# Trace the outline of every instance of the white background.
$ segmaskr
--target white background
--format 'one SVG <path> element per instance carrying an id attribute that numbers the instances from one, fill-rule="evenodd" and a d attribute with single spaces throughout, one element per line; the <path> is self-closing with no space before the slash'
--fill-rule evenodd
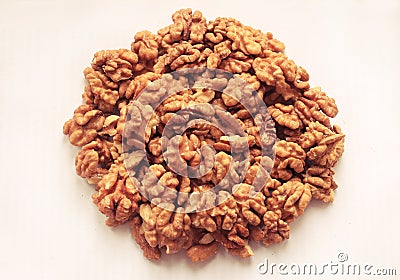
<path id="1" fill-rule="evenodd" d="M 399 171 L 400 147 L 399 143 L 400 17 L 400 1 L 249 1 L 122 1 L 10 1 L 0 0 L 0 210 L 2 214 L 0 230 L 0 279 L 271 279 L 270 275 L 259 275 L 256 266 L 266 258 L 271 262 L 290 264 L 294 262 L 319 264 L 337 262 L 337 256 L 341 251 L 349 256 L 347 263 L 362 264 L 368 263 L 377 267 L 396 268 L 400 280 L 399 203 L 400 192 Z M 127 228 L 111 229 L 104 225 L 104 218 L 91 201 L 92 188 L 76 175 L 73 162 L 77 149 L 72 147 L 62 133 L 62 126 L 80 103 L 84 85 L 82 70 L 90 64 L 93 54 L 100 49 L 129 48 L 135 33 L 146 28 L 154 32 L 171 23 L 170 17 L 175 10 L 185 7 L 200 9 L 208 20 L 221 16 L 234 17 L 246 24 L 272 33 L 286 44 L 289 57 L 309 71 L 313 87 L 319 85 L 337 101 L 340 111 L 334 122 L 341 125 L 346 136 L 345 152 L 337 168 L 335 177 L 339 185 L 334 204 L 326 206 L 313 202 L 301 218 L 292 224 L 290 240 L 268 248 L 255 246 L 255 256 L 246 260 L 235 258 L 221 250 L 215 258 L 205 263 L 191 264 L 184 255 L 164 256 L 160 262 L 151 262 L 143 258 L 141 250 L 132 239 Z M 282 279 L 296 279 L 289 276 L 278 276 L 275 270 L 274 277 Z M 396 279 L 396 277 L 371 277 L 368 279 Z M 345 275 L 333 279 L 349 279 Z M 327 273 L 323 279 L 331 277 Z"/>

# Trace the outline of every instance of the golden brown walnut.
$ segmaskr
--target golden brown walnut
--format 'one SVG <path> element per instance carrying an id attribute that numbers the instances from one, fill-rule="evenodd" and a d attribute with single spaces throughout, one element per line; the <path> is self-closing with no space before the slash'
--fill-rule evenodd
<path id="1" fill-rule="evenodd" d="M 235 248 L 241 248 L 245 246 L 246 245 L 240 245 L 234 241 L 229 240 L 227 232 L 223 231 L 215 231 L 213 234 L 214 237 L 216 241 L 222 245 L 227 250 Z M 245 240 L 244 240 L 239 237 L 238 240 L 242 242 L 239 243 L 245 244 Z"/>
<path id="2" fill-rule="evenodd" d="M 324 126 L 318 122 L 313 122 L 306 128 L 306 132 L 300 136 L 298 141 L 302 147 L 309 148 L 307 153 L 307 157 L 314 165 L 324 166 L 328 168 L 335 166 L 342 154 L 344 150 L 344 134 L 342 134 L 340 129 L 338 126 L 334 126 L 332 130 Z"/>
<path id="3" fill-rule="evenodd" d="M 240 73 L 242 74 L 238 74 L 238 78 L 239 77 L 246 82 L 246 84 L 250 85 L 252 86 L 254 90 L 258 90 L 260 88 L 261 84 L 259 80 L 255 75 L 251 75 L 250 73 Z"/>
<path id="4" fill-rule="evenodd" d="M 158 34 L 161 38 L 160 43 L 163 48 L 167 49 L 175 42 L 179 41 L 183 39 L 188 39 L 189 31 L 189 21 L 191 17 L 191 13 L 192 13 L 191 9 L 182 9 L 175 12 L 172 16 L 173 23 L 169 26 L 163 28 L 158 31 Z"/>
<path id="5" fill-rule="evenodd" d="M 236 75 L 235 78 L 229 80 L 226 86 L 221 95 L 222 100 L 225 106 L 229 107 L 233 107 L 237 105 L 242 97 L 243 96 L 247 96 L 244 94 L 250 94 L 251 96 L 251 89 L 239 75 Z"/>
<path id="6" fill-rule="evenodd" d="M 248 184 L 252 184 L 254 181 L 258 172 L 259 172 L 260 166 L 259 162 L 260 160 L 260 156 L 256 157 L 255 157 L 252 159 L 251 160 L 250 164 L 252 164 L 247 171 L 245 176 L 244 183 Z M 253 159 L 254 162 L 252 162 Z"/>
<path id="7" fill-rule="evenodd" d="M 136 216 L 137 217 L 134 217 L 130 223 L 130 227 L 132 235 L 137 243 L 143 251 L 143 255 L 147 258 L 151 260 L 159 260 L 161 256 L 161 253 L 159 248 L 155 247 L 155 248 L 150 246 L 147 242 L 141 230 L 142 221 L 141 221 L 140 217 Z"/>
<path id="8" fill-rule="evenodd" d="M 174 113 L 182 109 L 187 107 L 189 102 L 189 98 L 186 94 L 182 95 L 177 94 L 167 98 L 163 101 L 162 106 L 160 110 L 160 114 L 163 115 L 167 113 Z"/>
<path id="9" fill-rule="evenodd" d="M 309 123 L 308 127 L 306 128 L 306 132 L 305 132 L 301 135 L 300 136 L 297 141 L 300 146 L 305 149 L 308 149 L 314 146 L 322 141 L 322 139 L 328 136 L 334 135 L 334 133 L 327 127 L 318 122 L 311 122 L 313 123 Z"/>
<path id="10" fill-rule="evenodd" d="M 268 32 L 265 34 L 265 38 L 268 40 L 264 40 L 261 42 L 262 48 L 263 46 L 263 52 L 265 56 L 265 53 L 269 53 L 269 51 L 279 52 L 283 52 L 285 49 L 285 44 L 273 37 L 272 33 Z M 267 41 L 266 42 L 266 46 L 264 46 L 264 43 L 263 41 Z"/>
<path id="11" fill-rule="evenodd" d="M 205 35 L 206 42 L 210 42 L 214 44 L 222 43 L 221 42 L 225 39 L 223 38 L 227 38 L 227 28 L 230 26 L 234 26 L 241 27 L 242 25 L 238 20 L 231 18 L 223 18 L 219 17 L 214 20 L 215 21 L 210 21 L 207 26 L 207 32 Z"/>
<path id="12" fill-rule="evenodd" d="M 201 156 L 198 149 L 202 146 L 201 145 L 199 138 L 194 134 L 190 134 L 189 138 L 185 133 L 181 138 L 180 140 L 179 147 L 179 153 L 182 159 L 186 161 L 189 166 L 195 166 L 199 165 L 201 160 Z"/>
<path id="13" fill-rule="evenodd" d="M 292 142 L 288 142 L 284 140 L 276 142 L 276 151 L 275 164 L 271 172 L 271 176 L 276 179 L 288 180 L 293 177 L 293 172 L 300 173 L 304 170 L 305 166 L 305 162 L 306 154 L 302 148 L 297 144 Z"/>
<path id="14" fill-rule="evenodd" d="M 230 41 L 224 41 L 214 46 L 214 50 L 213 53 L 208 56 L 207 61 L 207 68 L 217 68 L 221 61 L 230 55 L 232 46 Z"/>
<path id="15" fill-rule="evenodd" d="M 247 227 L 248 223 L 242 213 L 241 208 L 237 201 L 233 198 L 229 198 L 221 204 L 214 208 L 207 211 L 215 224 L 217 229 L 212 232 L 213 236 L 217 242 L 221 243 L 221 245 L 227 249 L 238 248 L 244 247 L 247 243 L 250 233 Z"/>
<path id="16" fill-rule="evenodd" d="M 275 120 L 279 125 L 284 126 L 290 129 L 295 130 L 299 128 L 301 124 L 301 122 L 294 110 L 294 106 L 292 105 L 285 105 L 278 103 L 276 104 L 268 107 L 269 112 L 270 114 Z"/>
<path id="17" fill-rule="evenodd" d="M 84 73 L 85 77 L 88 82 L 87 90 L 84 91 L 88 99 L 93 100 L 93 104 L 97 106 L 101 110 L 108 112 L 112 112 L 116 103 L 119 98 L 119 94 L 117 90 L 116 90 L 107 83 L 105 83 L 101 72 L 100 72 L 88 67 L 89 68 L 85 68 Z"/>
<path id="18" fill-rule="evenodd" d="M 311 199 L 311 192 L 309 186 L 304 184 L 299 180 L 292 180 L 287 182 L 280 187 L 279 186 L 277 191 L 279 191 L 279 188 L 284 188 L 285 192 L 287 198 L 283 208 L 282 214 L 286 222 L 290 223 L 295 219 L 302 214 L 308 205 Z M 272 198 L 274 195 L 272 193 Z"/>
<path id="19" fill-rule="evenodd" d="M 70 143 L 76 146 L 82 146 L 94 140 L 97 136 L 97 132 L 101 130 L 103 126 L 105 119 L 104 114 L 99 110 L 94 109 L 94 106 L 88 105 L 81 105 L 74 111 L 74 115 L 72 119 L 68 120 L 64 125 L 63 130 L 64 134 L 69 136 Z"/>
<path id="20" fill-rule="evenodd" d="M 91 68 L 88 68 L 84 70 L 85 79 L 86 78 L 88 83 L 86 85 L 82 96 L 84 103 L 89 105 L 93 105 L 104 111 L 111 112 L 114 107 L 99 97 L 104 94 L 109 95 L 116 95 L 118 90 L 118 83 L 113 82 L 109 77 L 105 75 L 103 71 L 96 71 Z"/>
<path id="21" fill-rule="evenodd" d="M 152 208 L 149 204 L 142 204 L 140 207 L 140 215 L 143 221 L 142 228 L 145 238 L 149 245 L 153 248 L 157 246 L 160 248 L 165 247 L 167 255 L 176 253 L 182 249 L 187 249 L 191 244 L 191 230 L 190 225 L 191 221 L 188 214 L 180 212 L 181 208 L 176 209 L 174 213 L 175 208 L 173 204 L 168 205 L 162 204 L 163 208 L 156 206 Z"/>
<path id="22" fill-rule="evenodd" d="M 195 11 L 193 14 L 190 29 L 190 40 L 195 43 L 202 42 L 203 42 L 204 35 L 207 29 L 206 23 L 206 19 L 205 18 L 200 11 Z"/>
<path id="23" fill-rule="evenodd" d="M 167 53 L 159 57 L 157 62 L 154 66 L 154 72 L 160 74 L 164 73 L 168 66 L 171 70 L 175 70 L 186 64 L 196 62 L 200 57 L 200 51 L 192 46 L 190 43 L 181 43 L 169 48 Z"/>
<path id="24" fill-rule="evenodd" d="M 236 202 L 233 198 L 229 198 L 224 201 L 213 208 L 203 211 L 191 214 L 192 226 L 203 229 L 204 229 L 211 233 L 216 232 L 218 228 L 228 231 L 232 230 L 233 226 L 237 219 L 238 211 Z M 223 218 L 221 221 L 221 216 Z"/>
<path id="25" fill-rule="evenodd" d="M 215 96 L 215 91 L 211 89 L 198 88 L 194 88 L 196 89 L 193 89 L 193 94 L 190 99 L 196 103 L 209 103 Z"/>
<path id="26" fill-rule="evenodd" d="M 193 227 L 200 228 L 207 230 L 209 232 L 213 232 L 217 230 L 217 226 L 215 222 L 208 212 L 204 211 L 200 212 L 199 212 L 191 214 L 191 223 Z"/>
<path id="27" fill-rule="evenodd" d="M 218 66 L 219 69 L 232 73 L 240 73 L 247 72 L 251 68 L 252 58 L 247 57 L 244 55 L 240 54 L 240 52 L 235 52 L 237 53 L 232 53 L 225 59 L 221 60 L 220 64 Z"/>
<path id="28" fill-rule="evenodd" d="M 332 118 L 336 116 L 338 112 L 338 110 L 334 99 L 333 98 L 329 98 L 323 91 L 322 93 L 320 87 L 316 87 L 304 92 L 304 96 L 310 100 L 315 101 L 318 105 L 321 110 L 328 116 Z"/>
<path id="29" fill-rule="evenodd" d="M 329 127 L 330 126 L 330 122 L 329 117 L 322 112 L 321 112 L 319 107 L 317 103 L 316 102 L 302 97 L 297 100 L 294 105 L 296 114 L 297 114 L 299 119 L 301 120 L 304 125 L 308 125 L 312 122 L 318 121 L 320 123 L 324 125 Z"/>
<path id="30" fill-rule="evenodd" d="M 119 118 L 117 122 L 116 129 L 117 132 L 113 139 L 116 141 L 121 142 L 122 142 L 122 135 L 124 131 L 124 127 L 126 122 L 126 120 L 129 110 L 129 106 L 125 105 L 121 105 L 119 109 Z"/>
<path id="31" fill-rule="evenodd" d="M 155 60 L 158 56 L 158 49 L 159 45 L 157 41 L 157 35 L 154 34 L 149 31 L 142 31 L 135 34 L 134 41 L 131 45 L 131 48 L 133 52 L 137 54 L 139 59 L 142 61 L 147 62 Z"/>
<path id="32" fill-rule="evenodd" d="M 226 36 L 233 41 L 232 46 L 232 48 L 235 52 L 235 50 L 239 50 L 243 52 L 248 55 L 257 55 L 261 53 L 261 45 L 253 39 L 253 32 L 254 32 L 252 28 L 243 26 L 236 26 L 232 25 L 227 28 L 227 34 Z"/>
<path id="33" fill-rule="evenodd" d="M 305 176 L 303 180 L 304 183 L 309 186 L 313 197 L 315 199 L 321 200 L 325 202 L 333 202 L 334 196 L 334 191 L 337 187 L 337 185 L 333 179 L 334 172 L 332 169 L 319 166 L 313 166 L 308 168 Z"/>
<path id="34" fill-rule="evenodd" d="M 245 246 L 250 233 L 244 221 L 242 225 L 242 223 L 239 222 L 234 224 L 234 225 L 227 235 L 227 239 L 234 244 L 233 247 L 229 246 L 225 247 L 228 249 L 235 248 L 239 248 Z"/>
<path id="35" fill-rule="evenodd" d="M 238 250 L 229 251 L 235 255 L 239 255 L 242 257 L 247 257 L 252 255 L 252 251 L 247 245 L 248 239 L 250 235 L 250 230 L 246 227 L 250 224 L 255 225 L 259 225 L 263 216 L 266 211 L 263 201 L 264 201 L 264 197 L 261 193 L 251 192 L 252 186 L 245 184 L 240 184 L 237 187 L 233 197 L 228 198 L 222 203 L 213 208 L 203 212 L 192 214 L 192 225 L 198 228 L 203 228 L 212 233 L 216 241 L 229 250 L 234 248 Z M 221 233 L 218 229 L 225 230 Z M 250 195 L 255 195 L 251 197 Z"/>
<path id="36" fill-rule="evenodd" d="M 269 58 L 262 58 L 258 57 L 254 59 L 252 66 L 255 71 L 257 78 L 264 82 L 269 86 L 275 86 L 276 84 L 276 76 L 281 75 L 283 75 L 282 71 L 278 66 L 273 63 L 273 58 L 267 57 Z"/>
<path id="37" fill-rule="evenodd" d="M 274 86 L 276 93 L 282 96 L 284 100 L 295 99 L 301 96 L 301 91 L 309 88 L 307 81 L 308 81 L 308 76 L 303 68 L 298 67 L 290 60 L 288 60 L 286 56 L 280 53 L 270 52 L 266 58 L 262 58 L 258 57 L 253 61 L 252 66 L 258 78 L 269 86 Z"/>
<path id="38" fill-rule="evenodd" d="M 87 179 L 90 184 L 98 183 L 102 179 L 103 175 L 108 173 L 108 170 L 115 159 L 119 156 L 117 149 L 114 144 L 105 140 L 97 139 L 83 146 L 81 150 L 78 153 L 75 159 L 76 173 L 80 176 Z"/>
<path id="39" fill-rule="evenodd" d="M 156 157 L 161 155 L 162 151 L 161 142 L 161 138 L 159 137 L 155 137 L 157 138 L 154 138 L 149 141 L 148 148 L 151 154 Z"/>
<path id="40" fill-rule="evenodd" d="M 147 73 L 140 75 L 136 76 L 129 84 L 126 89 L 125 93 L 125 97 L 129 99 L 133 97 L 137 97 L 150 83 L 160 78 L 161 76 L 162 75 L 151 72 L 147 72 Z"/>
<path id="41" fill-rule="evenodd" d="M 134 66 L 138 61 L 137 55 L 133 52 L 129 50 L 125 49 L 121 49 L 117 50 L 113 50 L 101 51 L 95 53 L 92 63 L 92 68 L 98 71 L 103 71 L 112 81 L 117 82 L 131 78 L 132 74 L 132 70 Z"/>
<path id="42" fill-rule="evenodd" d="M 281 210 L 275 211 L 267 211 L 263 218 L 265 226 L 261 234 L 261 239 L 264 245 L 270 245 L 282 242 L 284 240 L 289 238 L 290 230 L 288 223 L 281 219 Z"/>
<path id="43" fill-rule="evenodd" d="M 317 121 L 325 126 L 330 127 L 330 122 L 329 117 L 335 117 L 338 111 L 334 99 L 327 97 L 326 94 L 320 91 L 320 88 L 314 88 L 304 92 L 304 97 L 299 98 L 295 103 L 295 110 L 299 117 L 306 126 L 311 122 Z"/>
<path id="44" fill-rule="evenodd" d="M 94 202 L 102 213 L 107 216 L 106 224 L 110 226 L 116 226 L 124 223 L 128 221 L 138 208 L 138 204 L 141 200 L 141 196 L 138 190 L 139 181 L 132 179 L 126 174 L 125 168 L 114 163 L 110 168 L 110 172 L 102 177 L 97 186 L 98 192 L 92 196 Z"/>
<path id="45" fill-rule="evenodd" d="M 180 184 L 179 179 L 176 174 L 166 170 L 161 164 L 152 164 L 149 169 L 144 175 L 141 184 L 143 188 L 142 192 L 146 193 L 146 197 L 150 198 L 154 198 L 158 197 L 164 199 L 164 201 L 169 201 L 173 202 L 177 195 L 176 193 L 170 191 L 170 189 L 177 189 Z"/>
<path id="46" fill-rule="evenodd" d="M 98 132 L 99 135 L 105 137 L 110 136 L 112 137 L 116 135 L 117 133 L 117 126 L 119 118 L 119 116 L 117 115 L 110 115 L 105 118 L 105 119 L 102 130 Z"/>
<path id="47" fill-rule="evenodd" d="M 220 151 L 222 152 L 218 152 L 215 156 L 215 163 L 213 171 L 214 172 L 213 181 L 216 184 L 220 183 L 225 177 L 227 175 L 232 159 L 232 157 L 224 152 Z"/>
<path id="48" fill-rule="evenodd" d="M 167 27 L 161 29 L 157 32 L 161 37 L 161 46 L 166 49 L 170 47 L 173 43 L 182 40 L 188 41 L 189 39 L 193 42 L 202 42 L 205 33 L 207 29 L 206 25 L 206 21 L 201 12 L 195 11 L 193 15 L 191 9 L 181 9 L 173 14 L 172 17 L 174 23 Z"/>
<path id="49" fill-rule="evenodd" d="M 309 76 L 309 75 L 305 69 L 300 66 L 297 69 L 295 78 L 293 82 L 294 86 L 299 89 L 304 90 L 308 90 L 310 87 L 309 82 L 308 84 Z"/>
<path id="50" fill-rule="evenodd" d="M 236 190 L 234 191 L 233 196 L 235 199 L 242 215 L 248 222 L 250 224 L 255 226 L 261 223 L 260 217 L 264 215 L 267 209 L 264 203 L 265 198 L 261 191 L 256 193 L 252 186 L 252 185 L 242 183 L 236 186 Z"/>

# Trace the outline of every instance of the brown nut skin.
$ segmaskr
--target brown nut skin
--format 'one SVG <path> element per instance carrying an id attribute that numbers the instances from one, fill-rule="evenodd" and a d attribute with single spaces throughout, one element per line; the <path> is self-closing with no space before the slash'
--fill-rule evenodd
<path id="1" fill-rule="evenodd" d="M 98 138 L 93 141 L 83 146 L 81 150 L 78 153 L 75 159 L 76 173 L 80 176 L 87 179 L 89 184 L 95 184 L 99 182 L 103 176 L 103 175 L 108 173 L 108 170 L 113 162 L 119 155 L 118 151 L 112 142 L 106 141 Z"/>
<path id="2" fill-rule="evenodd" d="M 173 205 L 163 205 L 164 209 L 163 209 L 158 206 L 152 207 L 148 203 L 140 205 L 140 215 L 143 221 L 141 229 L 148 244 L 152 247 L 159 247 L 157 248 L 166 247 L 166 254 L 171 254 L 176 253 L 191 246 L 192 236 L 190 225 L 191 221 L 187 213 L 172 212 L 175 210 Z"/>
<path id="3" fill-rule="evenodd" d="M 98 206 L 99 211 L 108 217 L 106 224 L 110 226 L 116 226 L 127 222 L 138 209 L 138 205 L 142 198 L 138 190 L 139 181 L 133 180 L 128 176 L 124 167 L 116 164 L 113 164 L 110 169 L 110 173 L 104 175 L 97 185 L 97 193 L 92 195 L 93 202 Z"/>
<path id="4" fill-rule="evenodd" d="M 84 71 L 85 79 L 87 80 L 88 84 L 87 88 L 85 89 L 84 98 L 85 99 L 92 104 L 96 105 L 99 109 L 105 112 L 112 112 L 116 103 L 119 98 L 119 92 L 115 88 L 115 83 L 111 82 L 104 74 L 99 71 L 94 70 L 93 68 L 87 67 Z"/>
<path id="5" fill-rule="evenodd" d="M 289 180 L 293 175 L 293 171 L 297 173 L 303 172 L 305 165 L 306 154 L 300 145 L 292 142 L 288 142 L 284 140 L 276 142 L 276 149 L 275 164 L 271 172 L 271 177 L 278 179 Z"/>
<path id="6" fill-rule="evenodd" d="M 342 155 L 344 150 L 344 135 L 341 131 L 339 126 L 335 126 L 331 129 L 323 125 L 318 122 L 311 122 L 305 131 L 298 139 L 299 144 L 306 149 L 308 149 L 307 154 L 307 159 L 316 165 L 323 166 L 330 168 L 335 166 Z"/>
<path id="7" fill-rule="evenodd" d="M 271 196 L 266 199 L 267 209 L 275 212 L 279 211 L 282 219 L 289 223 L 295 220 L 299 216 L 303 213 L 306 208 L 311 200 L 311 191 L 308 184 L 303 184 L 298 178 L 294 178 L 278 187 L 276 190 L 272 191 Z"/>
<path id="8" fill-rule="evenodd" d="M 333 98 L 329 98 L 324 92 L 321 92 L 321 90 L 318 86 L 317 88 L 313 88 L 305 92 L 304 91 L 304 96 L 307 98 L 316 102 L 321 110 L 329 117 L 334 117 L 337 115 L 338 111 L 335 101 Z"/>
<path id="9" fill-rule="evenodd" d="M 288 128 L 292 130 L 294 130 L 298 129 L 301 125 L 302 124 L 298 116 L 295 112 L 294 107 L 293 105 L 285 105 L 278 103 L 276 104 L 268 107 L 269 112 L 274 120 L 280 125 Z"/>
<path id="10" fill-rule="evenodd" d="M 136 53 L 138 57 L 141 61 L 151 61 L 155 60 L 158 56 L 158 50 L 159 44 L 157 40 L 157 35 L 154 34 L 149 31 L 145 30 L 147 31 L 142 31 L 137 33 L 134 37 L 134 41 L 131 45 L 131 48 L 132 52 Z"/>
<path id="11" fill-rule="evenodd" d="M 219 248 L 219 244 L 217 242 L 213 242 L 210 244 L 204 245 L 198 244 L 200 245 L 195 245 L 187 249 L 186 253 L 189 258 L 194 262 L 198 262 L 207 260 L 212 257 L 216 254 Z"/>
<path id="12" fill-rule="evenodd" d="M 113 50 L 101 51 L 95 53 L 92 63 L 92 68 L 98 71 L 103 71 L 105 75 L 109 77 L 113 82 L 117 82 L 131 78 L 134 65 L 138 62 L 138 58 L 136 54 L 130 50 L 124 49 L 117 50 Z"/>
<path id="13" fill-rule="evenodd" d="M 147 242 L 143 235 L 140 231 L 141 225 L 141 221 L 140 217 L 136 216 L 137 217 L 134 217 L 130 223 L 130 227 L 132 235 L 137 243 L 143 251 L 143 256 L 150 260 L 159 260 L 161 257 L 161 252 L 159 248 L 155 248 L 150 246 Z"/>
<path id="14" fill-rule="evenodd" d="M 172 17 L 174 23 L 167 27 L 163 28 L 158 31 L 158 35 L 160 36 L 160 44 L 162 48 L 167 49 L 174 43 L 182 40 L 187 41 L 189 40 L 193 42 L 202 42 L 205 33 L 207 29 L 206 25 L 206 21 L 201 12 L 197 11 L 196 10 L 193 14 L 191 9 L 181 9 L 174 13 Z"/>
<path id="15" fill-rule="evenodd" d="M 281 210 L 275 211 L 267 211 L 264 216 L 264 220 L 265 228 L 261 232 L 261 239 L 264 245 L 266 246 L 282 242 L 284 240 L 289 238 L 290 232 L 290 228 L 287 222 L 283 221 L 281 215 Z"/>
<path id="16" fill-rule="evenodd" d="M 94 106 L 88 105 L 80 105 L 74 112 L 73 118 L 68 121 L 64 124 L 63 130 L 64 134 L 69 136 L 70 143 L 76 146 L 82 146 L 89 143 L 97 137 L 97 132 L 101 130 L 103 126 L 105 119 L 104 114 L 99 110 L 94 109 Z"/>
<path id="17" fill-rule="evenodd" d="M 312 198 L 325 202 L 329 203 L 333 202 L 334 198 L 334 190 L 338 187 L 336 183 L 333 178 L 334 172 L 332 169 L 321 166 L 311 166 L 307 171 L 303 179 L 303 183 L 305 183 L 311 189 Z"/>

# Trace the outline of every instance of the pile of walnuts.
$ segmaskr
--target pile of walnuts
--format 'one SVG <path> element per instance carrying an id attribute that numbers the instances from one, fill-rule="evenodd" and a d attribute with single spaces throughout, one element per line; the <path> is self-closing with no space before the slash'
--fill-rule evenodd
<path id="1" fill-rule="evenodd" d="M 231 18 L 219 18 L 208 22 L 200 12 L 183 9 L 172 14 L 173 24 L 161 29 L 155 34 L 145 30 L 136 34 L 130 49 L 100 51 L 95 54 L 91 66 L 83 70 L 87 83 L 83 95 L 84 103 L 75 110 L 73 117 L 64 124 L 63 131 L 73 145 L 82 147 L 75 159 L 76 173 L 97 187 L 92 200 L 107 218 L 106 225 L 117 226 L 128 222 L 133 236 L 148 259 L 160 259 L 162 250 L 171 255 L 184 249 L 192 261 L 203 261 L 216 254 L 221 246 L 235 256 L 248 257 L 254 254 L 249 245 L 250 239 L 268 245 L 281 242 L 289 237 L 290 223 L 303 213 L 312 198 L 332 203 L 337 185 L 333 179 L 333 168 L 343 153 L 344 135 L 337 125 L 331 125 L 330 121 L 338 112 L 335 101 L 318 88 L 310 88 L 308 73 L 284 54 L 284 44 L 274 38 L 271 33 L 263 33 Z M 232 96 L 222 93 L 224 89 L 234 91 L 236 86 L 219 77 L 207 77 L 220 91 L 192 89 L 184 90 L 166 100 L 149 122 L 145 137 L 147 155 L 140 153 L 123 154 L 123 131 L 135 131 L 135 118 L 140 118 L 140 110 L 130 109 L 133 100 L 151 83 L 172 72 L 184 68 L 207 68 L 227 71 L 247 82 L 266 104 L 276 131 L 275 156 L 270 175 L 259 192 L 255 193 L 251 185 L 260 166 L 262 140 L 251 116 Z M 180 157 L 190 166 L 198 166 L 201 160 L 200 149 L 207 154 L 207 147 L 212 147 L 216 153 L 214 162 L 204 162 L 210 171 L 200 178 L 193 179 L 174 173 L 165 161 L 160 136 L 165 125 L 177 112 L 192 103 L 208 103 L 218 106 L 232 115 L 246 132 L 245 143 L 249 148 L 249 165 L 245 178 L 235 186 L 231 196 L 222 191 L 213 198 L 221 201 L 217 206 L 201 211 L 182 211 L 193 192 L 208 191 L 226 177 L 232 161 L 229 142 L 220 130 L 212 126 L 199 124 L 192 127 L 180 137 L 179 148 Z M 170 195 L 169 202 L 155 203 L 148 198 L 160 194 L 159 182 L 168 187 L 179 191 L 179 195 Z M 135 169 L 145 156 L 151 164 L 149 170 Z M 128 145 L 143 145 L 132 139 Z M 130 176 L 129 170 L 135 170 L 135 176 Z M 151 172 L 157 180 L 147 175 Z"/>

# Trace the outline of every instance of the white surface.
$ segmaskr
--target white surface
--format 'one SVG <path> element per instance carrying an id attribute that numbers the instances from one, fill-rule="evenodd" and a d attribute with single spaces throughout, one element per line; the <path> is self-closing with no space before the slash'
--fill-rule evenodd
<path id="1" fill-rule="evenodd" d="M 2 221 L 0 233 L 0 279 L 271 279 L 269 275 L 259 275 L 256 266 L 266 258 L 275 263 L 323 263 L 337 260 L 337 253 L 344 252 L 349 255 L 349 262 L 396 268 L 400 279 L 399 204 L 400 190 L 398 163 L 400 158 L 399 125 L 400 31 L 400 1 L 243 1 L 235 3 L 231 1 L 157 1 L 2 1 L 0 5 L 0 151 L 1 156 L 0 187 Z M 94 190 L 75 174 L 73 162 L 76 151 L 62 134 L 62 125 L 81 102 L 84 83 L 82 71 L 90 62 L 95 51 L 102 49 L 129 47 L 135 32 L 145 29 L 153 31 L 170 24 L 172 12 L 183 6 L 201 10 L 208 20 L 220 16 L 234 17 L 251 26 L 270 32 L 287 45 L 287 54 L 310 73 L 312 85 L 320 85 L 328 94 L 336 99 L 340 112 L 336 120 L 346 134 L 345 153 L 336 170 L 339 187 L 334 204 L 326 207 L 313 202 L 303 216 L 291 226 L 291 240 L 269 248 L 258 247 L 250 260 L 240 260 L 221 251 L 212 261 L 195 265 L 181 256 L 164 256 L 160 262 L 150 262 L 142 257 L 142 252 L 130 236 L 127 227 L 114 230 L 104 226 L 104 219 L 89 198 Z M 345 275 L 334 279 L 349 279 Z M 293 279 L 281 275 L 280 279 Z M 388 280 L 397 277 L 380 277 Z M 331 277 L 327 273 L 323 279 Z"/>

